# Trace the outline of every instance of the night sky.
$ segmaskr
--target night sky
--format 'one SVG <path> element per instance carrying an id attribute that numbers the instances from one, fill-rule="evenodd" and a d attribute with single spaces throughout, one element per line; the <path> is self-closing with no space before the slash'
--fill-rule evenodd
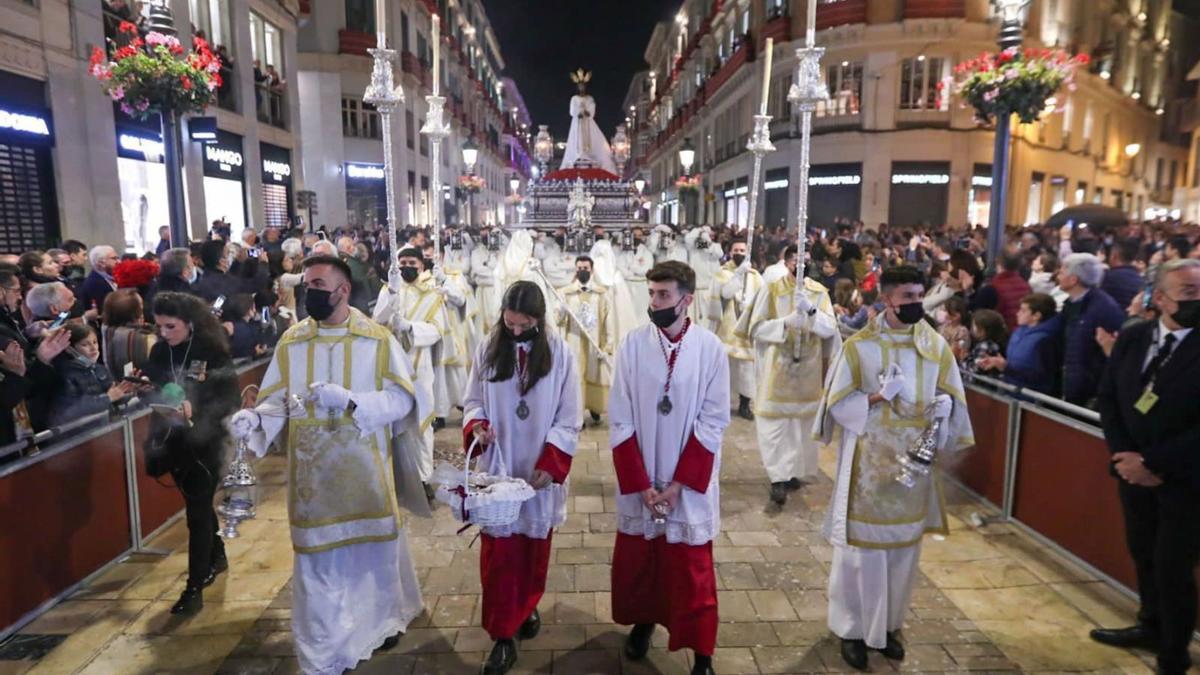
<path id="1" fill-rule="evenodd" d="M 611 137 L 625 116 L 621 107 L 633 73 L 648 68 L 642 57 L 657 21 L 672 18 L 682 0 L 483 0 L 506 63 L 504 75 L 515 80 L 535 124 L 548 124 L 556 140 L 565 141 L 570 123 L 568 107 L 575 88 L 568 75 L 580 66 L 594 73 L 588 89 L 597 104 L 597 121 L 606 137 Z"/>

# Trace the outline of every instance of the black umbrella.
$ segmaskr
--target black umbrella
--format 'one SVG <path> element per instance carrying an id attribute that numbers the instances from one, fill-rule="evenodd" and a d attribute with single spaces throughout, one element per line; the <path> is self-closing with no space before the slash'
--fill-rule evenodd
<path id="1" fill-rule="evenodd" d="M 1115 207 L 1096 204 L 1080 204 L 1065 208 L 1054 214 L 1044 224 L 1058 228 L 1067 225 L 1071 225 L 1073 234 L 1084 228 L 1097 236 L 1102 236 L 1104 232 L 1111 228 L 1119 228 L 1127 225 L 1129 221 L 1126 213 Z"/>

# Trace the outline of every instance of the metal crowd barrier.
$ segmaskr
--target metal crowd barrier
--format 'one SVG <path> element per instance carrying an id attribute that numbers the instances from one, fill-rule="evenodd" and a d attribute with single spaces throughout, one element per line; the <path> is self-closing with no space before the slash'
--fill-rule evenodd
<path id="1" fill-rule="evenodd" d="M 999 515 L 988 520 L 1009 523 L 1036 541 L 1127 595 L 1135 596 L 1136 574 L 1125 544 L 1124 522 L 1117 491 L 1117 479 L 1110 473 L 1110 461 L 1097 412 L 986 376 L 972 375 L 965 378 L 969 409 L 977 444 L 948 462 L 945 474 L 967 492 L 996 509 Z"/>
<path id="2" fill-rule="evenodd" d="M 107 412 L 85 417 L 43 432 L 31 438 L 0 449 L 0 456 L 10 450 L 29 450 L 23 458 L 0 466 L 0 642 L 130 554 L 162 554 L 146 544 L 182 516 L 184 502 L 168 475 L 161 482 L 146 475 L 143 446 L 149 430 L 149 411 L 142 408 L 106 423 Z M 267 357 L 238 366 L 239 388 L 259 383 L 270 361 Z"/>

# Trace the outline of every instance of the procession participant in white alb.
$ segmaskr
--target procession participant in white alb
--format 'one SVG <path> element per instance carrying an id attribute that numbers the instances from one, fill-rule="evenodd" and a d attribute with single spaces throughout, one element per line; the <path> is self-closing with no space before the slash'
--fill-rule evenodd
<path id="1" fill-rule="evenodd" d="M 438 286 L 446 304 L 448 333 L 453 342 L 452 348 L 442 349 L 441 360 L 444 375 L 439 381 L 444 383 L 445 394 L 451 406 L 462 406 L 466 391 L 467 379 L 471 366 L 471 357 L 481 340 L 475 321 L 476 309 L 474 296 L 466 275 L 469 268 L 469 261 L 472 242 L 466 234 L 452 232 L 449 238 L 450 245 L 443 249 L 443 259 L 440 268 L 443 277 Z M 444 337 L 443 345 L 450 341 Z M 435 270 L 434 278 L 439 279 Z"/>
<path id="2" fill-rule="evenodd" d="M 547 279 L 556 290 L 561 290 L 573 281 L 575 273 L 575 258 L 577 254 L 566 249 L 566 228 L 560 227 L 551 235 L 542 235 L 535 244 L 535 255 L 541 262 L 542 270 Z"/>
<path id="3" fill-rule="evenodd" d="M 399 278 L 390 280 L 380 291 L 372 318 L 389 329 L 397 339 L 411 361 L 415 375 L 414 384 L 436 407 L 437 371 L 434 351 L 447 331 L 443 297 L 433 285 L 431 275 L 424 270 L 424 257 L 418 249 L 408 248 L 398 253 Z M 433 413 L 426 419 L 420 420 L 419 429 L 424 446 L 419 466 L 421 479 L 429 492 L 428 479 L 433 470 Z"/>
<path id="4" fill-rule="evenodd" d="M 436 259 L 435 245 L 431 242 L 422 247 L 424 270 L 419 279 L 429 285 L 442 296 L 445 328 L 442 338 L 432 348 L 431 353 L 434 372 L 434 418 L 432 429 L 435 433 L 444 427 L 452 407 L 460 406 L 465 389 L 468 369 L 461 365 L 469 361 L 459 322 L 459 308 L 465 307 L 467 296 L 460 292 L 456 285 L 451 285 L 448 276 Z M 452 375 L 456 378 L 454 382 L 449 381 Z"/>
<path id="5" fill-rule="evenodd" d="M 719 534 L 719 479 L 722 436 L 730 421 L 728 359 L 719 338 L 687 317 L 688 306 L 694 301 L 694 272 L 685 264 L 667 261 L 648 272 L 651 324 L 634 330 L 621 345 L 609 407 L 610 437 L 619 490 L 617 501 L 617 535 L 612 564 L 612 617 L 617 624 L 635 624 L 625 644 L 625 656 L 634 660 L 645 657 L 656 624 L 664 624 L 670 635 L 668 649 L 692 648 L 695 655 L 693 674 L 710 674 L 718 624 L 716 584 L 711 541 Z"/>
<path id="6" fill-rule="evenodd" d="M 282 337 L 261 384 L 256 408 L 238 411 L 229 423 L 236 438 L 244 439 L 259 457 L 287 423 L 288 507 L 294 553 L 292 632 L 301 669 L 306 673 L 340 673 L 371 657 L 374 649 L 392 647 L 422 609 L 420 589 L 397 506 L 396 482 L 407 485 L 412 481 L 392 472 L 393 453 L 404 454 L 406 466 L 421 449 L 416 432 L 420 419 L 428 415 L 429 401 L 414 387 L 408 358 L 390 333 L 348 304 L 351 288 L 349 267 L 335 256 L 315 256 L 304 261 L 307 319 L 289 329 Z M 304 416 L 285 419 L 279 412 L 294 394 L 309 398 Z"/>
<path id="7" fill-rule="evenodd" d="M 786 264 L 787 257 L 797 255 L 798 248 L 795 244 L 788 246 L 780 244 L 776 250 L 777 260 L 765 268 L 762 273 L 762 279 L 764 286 L 770 284 L 779 279 L 791 274 Z"/>
<path id="8" fill-rule="evenodd" d="M 557 308 L 556 320 L 567 344 L 575 356 L 580 377 L 582 409 L 588 410 L 594 423 L 606 412 L 612 375 L 601 354 L 610 360 L 617 347 L 616 314 L 610 290 L 597 283 L 593 277 L 593 260 L 587 256 L 579 256 L 576 260 L 576 276 L 573 282 L 561 291 L 566 304 Z"/>
<path id="9" fill-rule="evenodd" d="M 629 332 L 648 321 L 644 308 L 640 317 L 634 311 L 635 305 L 633 289 L 619 269 L 615 250 L 611 241 L 605 236 L 598 236 L 589 255 L 592 259 L 592 276 L 595 282 L 609 291 L 610 302 L 615 318 L 616 341 L 614 343 L 614 350 Z M 643 303 L 648 303 L 648 291 L 644 287 L 641 291 Z"/>
<path id="10" fill-rule="evenodd" d="M 616 252 L 616 265 L 630 288 L 630 294 L 634 304 L 632 308 L 637 326 L 644 325 L 646 321 L 646 310 L 648 306 L 648 289 L 645 275 L 655 263 L 654 256 L 647 244 L 643 227 L 633 227 L 628 246 L 623 237 L 621 249 Z"/>
<path id="11" fill-rule="evenodd" d="M 547 330 L 545 299 L 538 285 L 523 280 L 510 287 L 502 303 L 502 318 L 475 355 L 464 413 L 464 449 L 469 449 L 473 439 L 487 450 L 479 464 L 491 467 L 491 453 L 499 452 L 510 475 L 527 480 L 537 491 L 535 496 L 522 504 L 518 521 L 502 527 L 484 527 L 481 535 L 480 572 L 482 591 L 482 624 L 495 643 L 482 671 L 488 674 L 504 673 L 516 662 L 517 652 L 514 639 L 532 640 L 542 624 L 536 607 L 544 592 L 551 551 L 552 530 L 566 521 L 567 479 L 578 438 L 580 414 L 576 362 L 562 339 Z"/>
<path id="12" fill-rule="evenodd" d="M 688 264 L 696 273 L 696 302 L 693 307 L 693 318 L 715 332 L 718 319 L 710 302 L 713 280 L 720 266 L 724 252 L 721 245 L 712 240 L 712 229 L 707 226 L 690 229 L 684 238 L 684 243 L 688 250 Z"/>
<path id="13" fill-rule="evenodd" d="M 819 444 L 811 434 L 829 365 L 842 344 L 831 301 L 824 286 L 806 276 L 802 293 L 797 294 L 797 249 L 793 245 L 785 262 L 788 274 L 765 287 L 755 298 L 750 308 L 740 317 L 737 335 L 754 343 L 756 369 L 755 422 L 759 450 L 770 482 L 769 500 L 780 506 L 787 502 L 787 491 L 799 489 L 803 479 L 817 475 Z"/>
<path id="14" fill-rule="evenodd" d="M 470 254 L 470 277 L 475 289 L 476 306 L 478 311 L 476 319 L 476 329 L 479 335 L 486 334 L 499 316 L 499 304 L 503 287 L 497 289 L 498 280 L 496 273 L 507 244 L 506 238 L 498 232 L 490 239 L 489 226 L 481 226 L 480 237 Z M 489 241 L 496 242 L 489 245 Z"/>
<path id="15" fill-rule="evenodd" d="M 939 453 L 958 450 L 974 444 L 961 378 L 952 351 L 936 330 L 923 320 L 924 277 L 916 268 L 902 266 L 887 270 L 880 277 L 881 298 L 887 309 L 845 343 L 834 362 L 819 409 L 816 433 L 829 443 L 836 427 L 842 429 L 833 495 L 822 532 L 834 546 L 829 585 L 829 629 L 842 640 L 841 653 L 847 663 L 858 670 L 867 668 L 867 648 L 879 650 L 890 659 L 903 659 L 904 650 L 896 635 L 907 613 L 916 576 L 922 535 L 927 532 L 949 533 L 936 473 L 918 478 L 913 489 L 897 481 L 901 473 L 899 461 L 933 419 L 943 420 L 936 442 Z"/>
<path id="16" fill-rule="evenodd" d="M 680 238 L 675 229 L 668 225 L 661 224 L 654 227 L 649 237 L 648 244 L 654 256 L 656 264 L 672 260 L 687 264 L 689 260 L 689 252 L 687 246 Z"/>
<path id="17" fill-rule="evenodd" d="M 591 74 L 581 68 L 571 74 L 571 80 L 577 85 L 578 93 L 570 99 L 570 107 L 571 123 L 560 169 L 576 168 L 577 163 L 590 165 L 604 170 L 612 174 L 618 174 L 608 142 L 595 120 L 596 106 L 594 99 L 587 93 L 586 87 L 591 78 Z"/>
<path id="18" fill-rule="evenodd" d="M 751 305 L 762 286 L 762 279 L 758 272 L 752 268 L 747 258 L 747 242 L 743 239 L 735 239 L 730 245 L 730 260 L 718 271 L 713 284 L 713 300 L 717 322 L 716 333 L 725 345 L 729 356 L 732 391 L 739 396 L 738 416 L 753 422 L 754 416 L 751 407 L 756 388 L 755 355 L 752 341 L 747 337 L 739 337 L 736 330 L 739 319 Z"/>

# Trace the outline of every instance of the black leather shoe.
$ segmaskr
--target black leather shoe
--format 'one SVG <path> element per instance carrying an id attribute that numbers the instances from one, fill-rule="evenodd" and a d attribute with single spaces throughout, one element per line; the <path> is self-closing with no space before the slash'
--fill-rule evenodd
<path id="1" fill-rule="evenodd" d="M 199 612 L 203 607 L 202 587 L 187 586 L 182 593 L 178 601 L 174 604 L 170 610 L 170 614 L 190 616 Z"/>
<path id="2" fill-rule="evenodd" d="M 436 417 L 432 423 L 432 427 L 435 432 L 445 428 L 446 424 L 446 421 L 444 417 Z"/>
<path id="3" fill-rule="evenodd" d="M 1157 652 L 1160 646 L 1160 639 L 1157 632 L 1142 624 L 1118 629 L 1093 629 L 1089 635 L 1093 640 L 1106 645 L 1122 648 L 1133 648 L 1144 649 Z"/>
<path id="4" fill-rule="evenodd" d="M 782 507 L 787 501 L 787 482 L 772 482 L 770 489 L 770 501 Z"/>
<path id="5" fill-rule="evenodd" d="M 209 573 L 203 581 L 201 586 L 204 588 L 211 586 L 219 575 L 228 569 L 228 560 L 224 556 L 214 559 Z"/>
<path id="6" fill-rule="evenodd" d="M 402 630 L 396 634 L 386 638 L 382 644 L 378 649 L 378 651 L 387 651 L 397 646 L 403 634 Z"/>
<path id="7" fill-rule="evenodd" d="M 481 671 L 482 675 L 501 675 L 509 671 L 517 661 L 517 649 L 515 643 L 512 639 L 503 639 L 496 641 L 486 661 L 483 665 Z"/>
<path id="8" fill-rule="evenodd" d="M 868 657 L 867 648 L 863 640 L 851 640 L 843 639 L 841 642 L 841 655 L 843 659 L 848 665 L 857 670 L 864 671 L 868 668 Z"/>
<path id="9" fill-rule="evenodd" d="M 535 608 L 530 616 L 523 622 L 518 631 L 518 637 L 522 640 L 531 640 L 537 636 L 540 630 L 541 624 L 540 614 Z"/>
<path id="10" fill-rule="evenodd" d="M 750 421 L 754 421 L 754 416 L 751 407 L 751 400 L 743 395 L 740 399 L 738 415 L 744 419 Z"/>
<path id="11" fill-rule="evenodd" d="M 645 657 L 649 649 L 655 628 L 655 624 L 636 624 L 627 637 L 624 647 L 624 653 L 627 658 L 631 660 L 639 660 Z"/>
<path id="12" fill-rule="evenodd" d="M 595 412 L 591 412 L 590 415 L 593 422 L 598 424 L 600 422 L 601 416 L 601 415 Z"/>
<path id="13" fill-rule="evenodd" d="M 786 481 L 785 484 L 786 489 L 790 491 L 794 491 L 798 490 L 802 488 L 804 484 L 799 478 L 794 477 Z"/>
<path id="14" fill-rule="evenodd" d="M 428 503 L 432 506 L 434 503 L 436 498 L 435 495 L 435 488 L 429 483 L 423 483 L 423 487 L 426 498 Z"/>
<path id="15" fill-rule="evenodd" d="M 895 632 L 887 633 L 887 640 L 886 645 L 883 649 L 879 650 L 886 658 L 893 660 L 902 661 L 905 657 L 905 650 L 903 646 L 897 638 Z"/>
<path id="16" fill-rule="evenodd" d="M 696 654 L 695 657 L 695 662 L 690 675 L 715 675 L 715 672 L 712 667 L 712 656 L 704 656 Z"/>

